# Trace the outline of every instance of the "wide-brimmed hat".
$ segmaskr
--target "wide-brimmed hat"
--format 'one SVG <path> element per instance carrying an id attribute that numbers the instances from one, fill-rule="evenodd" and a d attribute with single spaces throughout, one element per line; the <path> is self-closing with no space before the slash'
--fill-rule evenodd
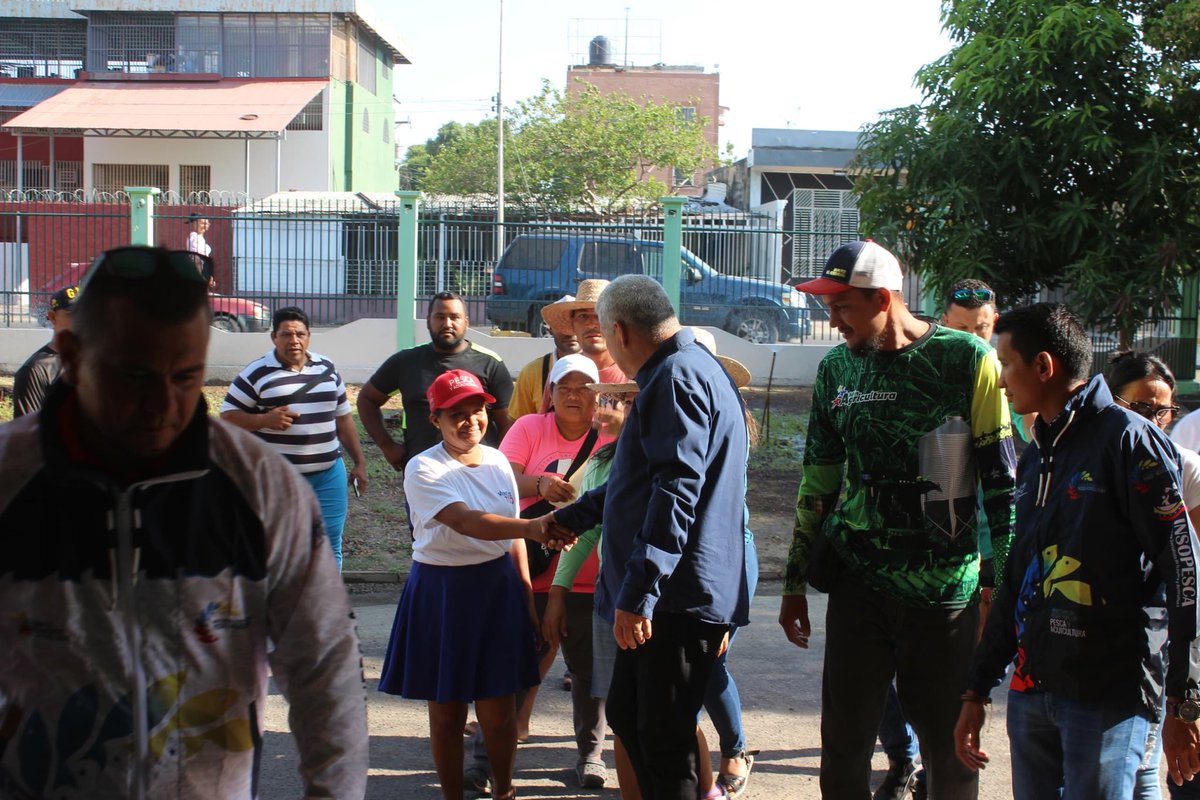
<path id="1" fill-rule="evenodd" d="M 715 336 L 710 332 L 702 328 L 691 326 L 690 329 L 695 336 L 697 341 L 703 344 L 721 363 L 733 379 L 736 386 L 740 389 L 750 385 L 751 375 L 747 367 L 735 359 L 718 354 Z"/>
<path id="2" fill-rule="evenodd" d="M 633 381 L 628 381 L 619 383 L 590 383 L 586 386 L 599 394 L 620 394 L 635 393 L 639 391 L 639 387 L 637 383 Z"/>
<path id="3" fill-rule="evenodd" d="M 541 315 L 548 326 L 556 333 L 562 335 L 569 335 L 574 333 L 571 318 L 574 311 L 582 309 L 593 310 L 601 293 L 610 281 L 603 279 L 585 279 L 580 282 L 574 299 L 569 301 L 557 301 L 541 308 Z"/>

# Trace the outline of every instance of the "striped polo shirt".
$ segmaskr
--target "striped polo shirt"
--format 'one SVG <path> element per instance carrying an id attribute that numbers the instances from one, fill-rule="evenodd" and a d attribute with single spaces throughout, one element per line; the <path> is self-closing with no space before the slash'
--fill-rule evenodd
<path id="1" fill-rule="evenodd" d="M 302 371 L 294 371 L 281 364 L 273 349 L 244 368 L 230 387 L 219 411 L 238 410 L 251 413 L 262 413 L 284 404 L 300 415 L 286 431 L 260 429 L 253 432 L 304 473 L 320 472 L 331 467 L 340 456 L 340 447 L 336 432 L 336 418 L 351 413 L 344 385 L 333 364 L 328 358 L 311 351 Z M 294 402 L 288 399 L 315 376 L 327 372 L 328 376 Z"/>

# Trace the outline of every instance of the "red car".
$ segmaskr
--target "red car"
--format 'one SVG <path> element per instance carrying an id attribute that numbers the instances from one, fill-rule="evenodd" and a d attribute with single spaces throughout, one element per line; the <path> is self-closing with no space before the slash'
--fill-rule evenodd
<path id="1" fill-rule="evenodd" d="M 213 312 L 212 327 L 231 332 L 257 332 L 270 330 L 272 311 L 266 306 L 251 300 L 210 292 L 210 301 Z M 37 299 L 32 313 L 40 320 L 45 320 L 49 296 L 60 288 L 78 283 L 89 264 L 82 262 L 72 262 L 35 292 Z"/>

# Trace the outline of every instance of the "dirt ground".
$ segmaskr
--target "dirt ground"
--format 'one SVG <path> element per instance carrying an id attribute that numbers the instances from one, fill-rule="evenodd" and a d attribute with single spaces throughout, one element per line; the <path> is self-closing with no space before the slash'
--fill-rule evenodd
<path id="1" fill-rule="evenodd" d="M 748 484 L 748 504 L 760 562 L 760 580 L 771 582 L 782 578 L 790 541 L 802 446 L 802 425 L 806 422 L 812 390 L 799 387 L 777 387 L 771 390 L 768 410 L 766 389 L 752 387 L 743 391 L 749 408 L 760 425 L 760 444 L 751 454 Z M 403 574 L 408 572 L 411 554 L 410 540 L 405 520 L 402 476 L 386 463 L 376 445 L 359 429 L 368 465 L 369 486 L 361 498 L 351 497 L 343 544 L 344 569 L 348 571 L 380 571 Z M 394 436 L 399 437 L 399 403 L 395 399 L 383 409 Z M 219 408 L 227 387 L 213 384 L 204 390 L 211 410 Z M 346 387 L 351 405 L 356 405 L 358 386 Z"/>

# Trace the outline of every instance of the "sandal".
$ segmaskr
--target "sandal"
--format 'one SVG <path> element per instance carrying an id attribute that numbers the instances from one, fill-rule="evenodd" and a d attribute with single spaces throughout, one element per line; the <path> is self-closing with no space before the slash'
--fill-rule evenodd
<path id="1" fill-rule="evenodd" d="M 735 758 L 743 759 L 746 765 L 745 773 L 738 775 L 723 772 L 718 774 L 717 784 L 723 788 L 727 796 L 731 798 L 737 798 L 745 791 L 753 767 L 755 756 L 759 754 L 758 750 L 740 752 Z"/>

